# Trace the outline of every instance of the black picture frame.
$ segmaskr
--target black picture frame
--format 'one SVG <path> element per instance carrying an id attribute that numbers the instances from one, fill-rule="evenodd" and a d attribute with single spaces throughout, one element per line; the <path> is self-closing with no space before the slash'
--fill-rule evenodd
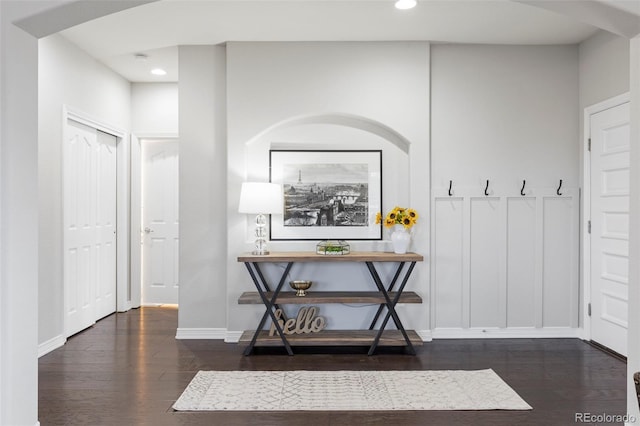
<path id="1" fill-rule="evenodd" d="M 382 240 L 382 224 L 375 224 L 376 214 L 381 211 L 382 201 L 382 150 L 269 150 L 270 181 L 283 185 L 284 215 L 270 215 L 270 240 Z"/>

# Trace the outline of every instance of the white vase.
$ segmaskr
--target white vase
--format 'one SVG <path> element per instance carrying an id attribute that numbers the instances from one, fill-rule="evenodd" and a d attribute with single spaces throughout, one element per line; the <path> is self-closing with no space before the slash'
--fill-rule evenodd
<path id="1" fill-rule="evenodd" d="M 396 225 L 391 235 L 391 239 L 393 247 L 394 253 L 398 254 L 402 254 L 406 253 L 408 248 L 411 241 L 411 236 L 408 230 L 401 225 Z"/>

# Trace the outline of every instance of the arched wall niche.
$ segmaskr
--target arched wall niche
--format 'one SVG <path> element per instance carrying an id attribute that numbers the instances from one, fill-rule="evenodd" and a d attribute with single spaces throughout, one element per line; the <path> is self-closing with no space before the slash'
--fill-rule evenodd
<path id="1" fill-rule="evenodd" d="M 341 126 L 361 130 L 379 136 L 394 145 L 407 154 L 409 153 L 410 143 L 406 138 L 396 131 L 388 126 L 378 121 L 361 116 L 343 113 L 332 113 L 330 114 L 323 114 L 296 116 L 282 121 L 271 126 L 266 129 L 247 142 L 247 147 L 251 147 L 251 145 L 273 132 L 292 127 L 307 125 L 330 125 Z"/>
<path id="2" fill-rule="evenodd" d="M 244 167 L 237 167 L 244 170 L 244 176 L 240 172 L 240 181 L 269 181 L 269 151 L 273 149 L 284 150 L 382 150 L 382 210 L 386 211 L 398 204 L 407 204 L 410 198 L 410 160 L 411 142 L 397 131 L 381 122 L 362 116 L 339 113 L 327 113 L 291 117 L 269 126 L 244 143 Z M 347 265 L 337 264 L 328 269 L 312 265 L 297 265 L 292 271 L 292 276 L 303 276 L 314 281 L 317 287 L 327 291 L 343 290 L 346 282 L 354 290 L 368 290 L 371 285 L 366 270 Z M 367 307 L 373 312 L 364 314 L 361 307 L 348 307 L 328 304 L 322 306 L 322 314 L 331 319 L 330 328 L 366 328 L 365 320 L 375 313 L 375 307 Z M 234 250 L 240 252 L 249 250 L 253 247 L 254 233 L 254 217 L 247 215 L 242 219 L 242 225 L 237 228 L 230 224 L 230 245 L 235 241 L 243 241 L 243 249 Z M 353 251 L 391 251 L 388 232 L 385 228 L 382 240 L 347 240 Z M 269 251 L 313 251 L 319 240 L 282 241 L 268 241 Z M 270 282 L 277 281 L 281 272 L 280 268 L 271 265 L 263 267 L 263 272 Z M 391 265 L 382 264 L 377 267 L 384 280 L 389 280 L 393 272 Z M 247 307 L 237 307 L 235 303 L 229 303 L 230 317 L 235 318 L 236 313 L 242 312 L 247 315 Z M 236 300 L 242 290 L 237 284 L 229 288 L 230 300 Z M 259 320 L 252 311 L 250 320 L 242 317 L 242 327 L 249 327 Z M 240 271 L 237 280 L 246 284 L 246 271 Z M 287 310 L 287 315 L 294 315 L 295 306 Z M 250 285 L 243 290 L 252 290 Z M 230 163 L 230 171 L 235 168 Z M 359 314 L 353 313 L 356 308 Z"/>
<path id="3" fill-rule="evenodd" d="M 274 124 L 250 139 L 245 144 L 245 171 L 246 181 L 269 181 L 269 151 L 273 149 L 284 150 L 382 150 L 382 210 L 386 211 L 398 204 L 406 203 L 409 198 L 409 163 L 410 142 L 398 132 L 382 123 L 365 117 L 350 114 L 333 113 L 292 117 Z M 313 249 L 313 242 L 305 241 L 274 241 L 269 244 L 282 250 L 297 249 Z M 356 241 L 352 243 L 364 250 L 384 249 L 386 242 L 376 241 Z M 253 229 L 247 225 L 246 241 L 251 241 Z M 385 232 L 383 239 L 388 237 Z"/>

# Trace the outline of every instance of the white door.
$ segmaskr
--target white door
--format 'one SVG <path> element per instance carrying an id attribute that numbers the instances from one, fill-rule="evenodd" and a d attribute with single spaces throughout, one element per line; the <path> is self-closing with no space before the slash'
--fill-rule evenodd
<path id="1" fill-rule="evenodd" d="M 97 160 L 96 202 L 96 247 L 97 269 L 95 277 L 96 283 L 96 321 L 116 311 L 116 203 L 116 152 L 117 138 L 113 135 L 98 131 L 96 151 Z"/>
<path id="2" fill-rule="evenodd" d="M 65 131 L 63 169 L 64 253 L 65 330 L 67 337 L 92 325 L 98 319 L 115 311 L 116 267 L 116 138 L 110 135 L 100 134 L 97 130 L 72 120 L 68 120 Z"/>
<path id="3" fill-rule="evenodd" d="M 142 220 L 143 233 L 142 278 L 142 305 L 178 304 L 178 255 L 179 233 L 178 208 L 178 141 L 174 139 L 163 139 L 159 140 L 142 140 Z"/>
<path id="4" fill-rule="evenodd" d="M 628 295 L 628 279 L 629 259 L 628 255 L 629 235 L 629 187 L 630 145 L 629 104 L 626 103 L 591 115 L 590 124 L 591 150 L 591 284 L 591 339 L 625 356 L 627 355 Z"/>

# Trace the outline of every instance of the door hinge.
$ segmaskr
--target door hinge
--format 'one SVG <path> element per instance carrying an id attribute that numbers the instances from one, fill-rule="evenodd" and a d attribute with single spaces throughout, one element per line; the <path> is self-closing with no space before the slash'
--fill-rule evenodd
<path id="1" fill-rule="evenodd" d="M 591 138 L 588 138 L 588 150 L 590 153 L 591 149 Z"/>
<path id="2" fill-rule="evenodd" d="M 591 234 L 591 222 L 589 219 L 588 224 L 588 233 Z"/>
<path id="3" fill-rule="evenodd" d="M 589 317 L 590 317 L 592 313 L 591 312 L 591 303 L 588 303 L 587 309 L 587 313 Z"/>

